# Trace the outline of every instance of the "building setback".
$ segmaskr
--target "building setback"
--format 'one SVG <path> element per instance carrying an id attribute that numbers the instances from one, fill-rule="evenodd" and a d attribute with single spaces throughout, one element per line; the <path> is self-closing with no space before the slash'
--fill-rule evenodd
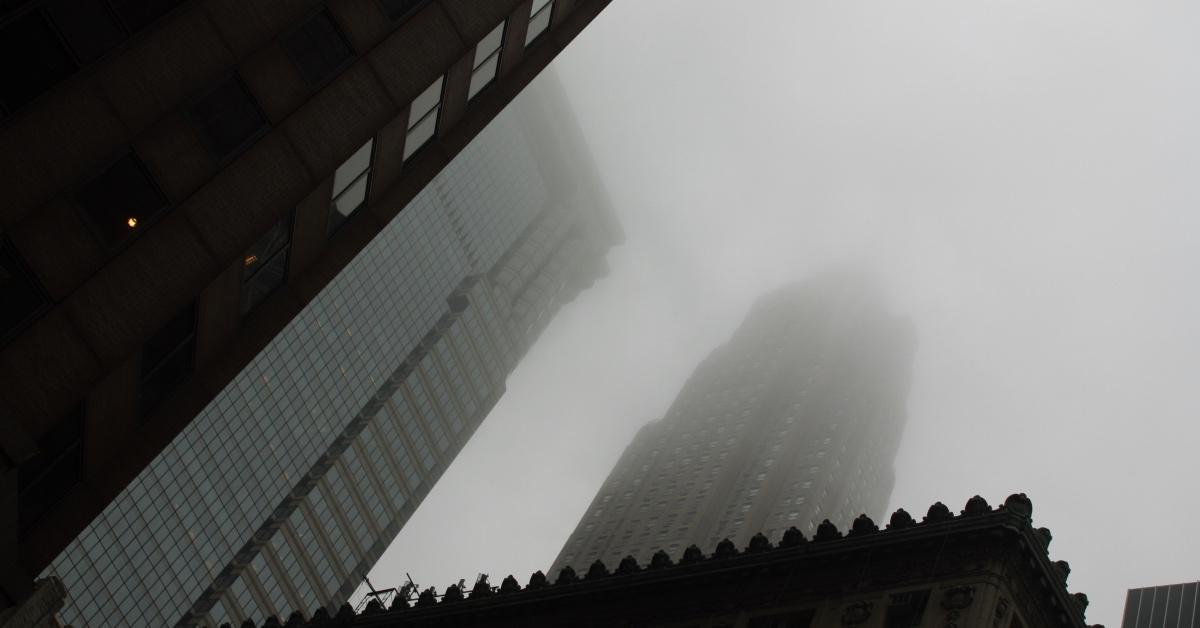
<path id="1" fill-rule="evenodd" d="M 538 628 L 631 626 L 661 628 L 1085 628 L 1086 595 L 1067 591 L 1068 564 L 1048 558 L 1049 530 L 1031 525 L 1032 503 L 1020 493 L 993 510 L 981 496 L 970 499 L 958 517 L 940 502 L 933 505 L 920 523 L 902 509 L 894 513 L 883 531 L 868 517 L 860 515 L 844 533 L 827 521 L 808 539 L 798 528 L 789 528 L 776 545 L 756 534 L 742 550 L 726 539 L 709 556 L 693 544 L 677 562 L 660 550 L 647 564 L 625 557 L 614 569 L 598 560 L 585 570 L 566 567 L 552 580 L 537 571 L 523 589 L 511 574 L 496 587 L 483 578 L 468 592 L 451 585 L 439 601 L 434 590 L 424 591 L 414 603 L 408 596 L 392 595 L 386 610 L 380 601 L 373 601 L 358 615 L 347 605 L 334 615 L 322 611 L 309 621 L 287 618 L 287 624 L 312 628 L 343 626 L 390 628 L 486 627 L 491 628 Z M 280 626 L 279 618 L 260 624 Z"/>
<path id="2" fill-rule="evenodd" d="M 606 5 L 608 0 L 297 0 L 258 2 L 215 0 L 97 1 L 31 0 L 5 3 L 0 12 L 0 56 L 5 79 L 0 91 L 0 408 L 0 608 L 28 596 L 34 575 L 42 569 L 235 378 L 374 239 L 383 235 L 400 212 Z"/>
<path id="3" fill-rule="evenodd" d="M 888 313 L 870 280 L 853 272 L 836 272 L 782 289 L 759 299 L 732 338 L 706 358 L 691 376 L 664 417 L 644 427 L 622 455 L 550 569 L 600 558 L 611 563 L 629 554 L 644 562 L 659 547 L 675 558 L 689 544 L 712 546 L 725 537 L 743 545 L 759 530 L 775 542 L 790 525 L 812 533 L 823 518 L 844 526 L 861 512 L 878 516 L 886 506 L 893 484 L 892 464 L 904 422 L 914 335 L 907 320 Z"/>
<path id="4" fill-rule="evenodd" d="M 620 235 L 565 98 L 552 74 L 537 81 L 448 165 L 363 252 L 300 313 L 53 562 L 44 575 L 58 575 L 69 596 L 61 618 L 76 625 L 210 625 L 325 606 L 335 608 L 346 600 L 503 392 L 506 377 L 560 306 L 606 271 L 604 255 Z"/>
<path id="5" fill-rule="evenodd" d="M 1121 628 L 1200 628 L 1200 581 L 1180 584 L 1132 589 L 1128 591 Z"/>

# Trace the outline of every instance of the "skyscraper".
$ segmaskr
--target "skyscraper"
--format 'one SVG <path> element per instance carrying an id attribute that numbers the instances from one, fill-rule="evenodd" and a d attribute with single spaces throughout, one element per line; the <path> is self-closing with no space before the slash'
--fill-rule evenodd
<path id="1" fill-rule="evenodd" d="M 1186 583 L 1134 589 L 1128 591 L 1121 628 L 1200 628 L 1200 582 Z"/>
<path id="2" fill-rule="evenodd" d="M 604 253 L 620 235 L 558 83 L 548 80 L 532 87 L 488 127 L 243 371 L 54 561 L 49 572 L 62 578 L 69 596 L 63 619 L 81 625 L 209 625 L 336 605 L 345 600 L 502 393 L 505 378 L 559 306 L 605 271 Z"/>
<path id="3" fill-rule="evenodd" d="M 24 597 L 37 574 L 243 370 L 368 243 L 388 230 L 396 215 L 607 5 L 607 0 L 415 0 L 241 2 L 237 0 L 21 0 L 0 5 L 0 223 L 0 503 L 0 555 L 17 559 L 0 561 L 0 609 Z"/>
<path id="4" fill-rule="evenodd" d="M 701 362 L 663 418 L 645 426 L 626 449 L 551 567 L 551 575 L 565 565 L 585 566 L 598 558 L 611 565 L 627 554 L 644 563 L 660 547 L 676 558 L 690 543 L 709 548 L 726 536 L 742 547 L 755 532 L 762 531 L 774 542 L 792 525 L 809 534 L 823 518 L 845 528 L 861 512 L 878 517 L 886 506 L 893 483 L 892 464 L 903 426 L 914 337 L 908 321 L 887 312 L 877 289 L 868 278 L 853 272 L 837 272 L 760 297 L 734 336 Z"/>

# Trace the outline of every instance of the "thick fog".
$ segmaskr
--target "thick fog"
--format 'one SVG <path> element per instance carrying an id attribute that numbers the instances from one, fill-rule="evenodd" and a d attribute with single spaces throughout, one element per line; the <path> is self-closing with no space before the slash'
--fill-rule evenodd
<path id="1" fill-rule="evenodd" d="M 420 585 L 439 587 L 487 571 L 494 581 L 548 567 L 637 427 L 662 414 L 698 361 L 733 332 L 754 298 L 770 288 L 846 261 L 873 266 L 889 287 L 892 308 L 911 317 L 920 337 L 892 505 L 920 514 L 937 499 L 957 510 L 976 492 L 995 504 L 1012 492 L 1025 491 L 1034 502 L 1034 522 L 1052 529 L 1051 557 L 1071 562 L 1070 588 L 1090 595 L 1089 622 L 1118 626 L 1126 588 L 1200 579 L 1195 481 L 1200 475 L 1200 210 L 1200 3 L 1178 1 L 1054 0 L 869 2 L 856 0 L 726 2 L 628 0 L 615 2 L 555 61 L 623 224 L 627 242 L 610 252 L 611 273 L 560 313 L 509 380 L 509 390 L 371 574 L 375 586 L 398 586 L 409 572 Z"/>

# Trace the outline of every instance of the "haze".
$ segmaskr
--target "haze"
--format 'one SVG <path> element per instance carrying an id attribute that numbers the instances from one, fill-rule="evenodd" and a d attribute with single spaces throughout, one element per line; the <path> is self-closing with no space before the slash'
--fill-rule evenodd
<path id="1" fill-rule="evenodd" d="M 728 337 L 758 294 L 833 264 L 860 263 L 875 269 L 890 288 L 892 309 L 910 315 L 920 336 L 892 506 L 920 513 L 939 499 L 956 511 L 976 492 L 995 504 L 1012 492 L 1025 491 L 1034 502 L 1034 521 L 1055 533 L 1050 556 L 1072 563 L 1069 589 L 1089 594 L 1088 622 L 1118 626 L 1126 588 L 1200 579 L 1200 544 L 1194 542 L 1200 327 L 1199 123 L 1200 4 L 1185 2 L 1058 0 L 868 2 L 856 0 L 725 2 L 627 0 L 615 2 L 555 61 L 623 224 L 627 241 L 610 253 L 611 273 L 561 312 L 509 380 L 509 390 L 370 575 L 376 587 L 400 585 L 408 572 L 422 587 L 514 573 L 521 582 L 550 564 L 636 428 L 661 415 L 700 359 Z"/>

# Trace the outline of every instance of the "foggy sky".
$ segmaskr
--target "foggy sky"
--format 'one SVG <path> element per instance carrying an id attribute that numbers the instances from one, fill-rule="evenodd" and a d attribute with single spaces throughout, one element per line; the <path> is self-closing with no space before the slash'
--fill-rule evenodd
<path id="1" fill-rule="evenodd" d="M 912 317 L 918 336 L 908 425 L 896 463 L 897 483 L 889 506 L 920 514 L 937 499 L 958 511 L 977 492 L 994 504 L 1021 490 L 1034 502 L 1034 521 L 1055 533 L 1050 557 L 1071 562 L 1070 590 L 1089 594 L 1088 622 L 1118 626 L 1126 588 L 1200 579 L 1195 479 L 1199 477 L 1200 221 L 1197 167 L 1200 155 L 1200 6 L 1192 2 L 1057 0 L 867 2 L 855 0 L 725 2 L 626 0 L 613 3 L 555 62 L 622 221 L 627 241 L 609 255 L 612 272 L 561 312 L 508 381 L 508 391 L 371 574 L 376 586 L 400 585 L 407 570 L 420 585 L 439 588 L 486 571 L 495 583 L 511 572 L 524 584 L 532 570 L 547 568 L 638 426 L 661 416 L 697 363 L 736 328 L 754 298 L 769 289 L 847 260 L 873 265 L 889 287 L 891 308 Z"/>

